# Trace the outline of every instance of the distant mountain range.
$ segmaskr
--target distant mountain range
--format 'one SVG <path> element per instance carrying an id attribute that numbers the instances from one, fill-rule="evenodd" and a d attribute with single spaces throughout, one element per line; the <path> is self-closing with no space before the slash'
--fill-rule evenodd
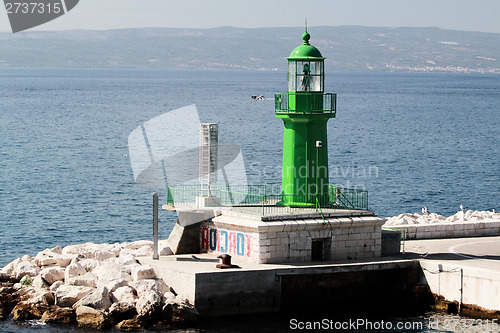
<path id="1" fill-rule="evenodd" d="M 0 67 L 53 67 L 150 68 L 231 69 L 286 70 L 286 58 L 295 47 L 301 43 L 302 28 L 245 28 L 222 27 L 209 29 L 142 28 L 98 31 L 78 30 L 47 32 L 0 33 Z M 500 73 L 500 34 L 446 30 L 435 28 L 388 28 L 353 26 L 310 27 L 311 43 L 317 47 L 327 59 L 326 68 L 342 70 L 381 70 L 479 72 Z"/>

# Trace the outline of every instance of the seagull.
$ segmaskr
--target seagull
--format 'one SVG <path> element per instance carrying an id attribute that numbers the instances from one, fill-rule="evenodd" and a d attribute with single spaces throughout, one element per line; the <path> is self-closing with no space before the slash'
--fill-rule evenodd
<path id="1" fill-rule="evenodd" d="M 427 207 L 423 207 L 422 210 L 422 214 L 425 215 L 429 215 L 429 212 Z"/>
<path id="2" fill-rule="evenodd" d="M 463 212 L 465 209 L 466 208 L 462 205 L 460 205 L 460 208 Z"/>

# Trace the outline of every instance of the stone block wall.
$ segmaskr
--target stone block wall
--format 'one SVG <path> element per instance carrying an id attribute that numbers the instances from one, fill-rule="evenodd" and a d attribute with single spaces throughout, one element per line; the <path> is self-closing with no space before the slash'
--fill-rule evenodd
<path id="1" fill-rule="evenodd" d="M 201 227 L 201 235 L 200 239 L 202 252 L 226 253 L 257 263 L 295 263 L 319 261 L 376 258 L 381 256 L 381 226 L 385 220 L 372 216 L 366 217 L 340 217 L 321 219 L 308 218 L 301 220 L 283 220 L 267 222 L 263 221 L 258 217 L 251 217 L 234 213 L 221 215 L 203 223 Z"/>
<path id="2" fill-rule="evenodd" d="M 500 236 L 500 221 L 481 221 L 477 222 L 457 222 L 442 224 L 412 225 L 389 226 L 392 228 L 402 230 L 405 232 L 405 238 L 410 240 L 415 239 L 451 238 L 468 237 L 491 236 Z"/>

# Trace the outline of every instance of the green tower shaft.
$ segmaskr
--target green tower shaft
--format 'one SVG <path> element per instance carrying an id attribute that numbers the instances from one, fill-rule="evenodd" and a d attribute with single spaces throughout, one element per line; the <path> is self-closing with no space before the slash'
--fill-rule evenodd
<path id="1" fill-rule="evenodd" d="M 288 59 L 288 94 L 275 94 L 275 113 L 277 118 L 281 118 L 284 123 L 283 152 L 282 187 L 282 197 L 281 204 L 292 206 L 311 206 L 315 205 L 328 206 L 330 202 L 328 169 L 327 130 L 327 123 L 329 119 L 335 117 L 336 103 L 336 94 L 323 93 L 324 81 L 324 59 L 318 49 L 309 44 L 310 35 L 306 32 L 303 36 L 303 44 L 295 49 Z"/>

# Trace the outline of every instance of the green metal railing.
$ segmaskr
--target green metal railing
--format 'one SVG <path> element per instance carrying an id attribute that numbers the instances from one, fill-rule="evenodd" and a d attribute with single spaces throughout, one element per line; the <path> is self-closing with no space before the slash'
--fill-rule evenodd
<path id="1" fill-rule="evenodd" d="M 364 190 L 343 188 L 332 185 L 329 186 L 329 195 L 318 198 L 312 195 L 307 195 L 299 201 L 297 195 L 293 196 L 293 202 L 301 202 L 305 203 L 292 206 L 280 204 L 289 201 L 287 196 L 281 193 L 281 183 L 268 183 L 263 185 L 251 185 L 229 186 L 212 185 L 210 188 L 199 185 L 189 185 L 169 186 L 167 194 L 167 204 L 176 207 L 200 208 L 200 197 L 207 197 L 212 198 L 211 203 L 214 207 L 226 208 L 239 211 L 262 215 L 276 214 L 281 213 L 292 213 L 307 210 L 320 211 L 322 214 L 322 209 L 355 209 L 368 210 L 368 192 Z"/>
<path id="2" fill-rule="evenodd" d="M 291 110 L 289 106 L 289 93 L 276 93 L 275 96 L 275 113 L 279 114 L 286 113 L 310 114 L 313 113 L 336 113 L 336 109 L 337 95 L 334 93 L 323 93 L 323 99 L 318 101 L 322 103 L 314 103 L 318 100 L 316 95 L 296 95 L 302 98 L 309 99 L 306 105 L 312 105 L 312 109 L 304 111 Z"/>

